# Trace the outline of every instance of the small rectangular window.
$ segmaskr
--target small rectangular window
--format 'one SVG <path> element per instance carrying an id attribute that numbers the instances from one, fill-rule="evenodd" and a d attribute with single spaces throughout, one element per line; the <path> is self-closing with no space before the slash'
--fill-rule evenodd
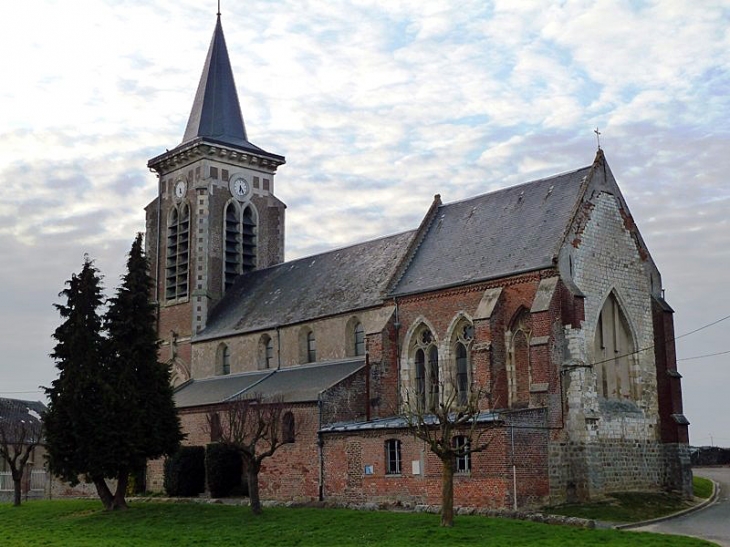
<path id="1" fill-rule="evenodd" d="M 401 442 L 396 439 L 390 439 L 385 442 L 386 462 L 386 474 L 401 474 Z"/>
<path id="2" fill-rule="evenodd" d="M 457 452 L 455 459 L 455 465 L 454 469 L 456 473 L 469 473 L 471 470 L 471 455 L 469 451 L 470 445 L 468 438 L 460 435 L 453 438 L 453 446 Z"/>

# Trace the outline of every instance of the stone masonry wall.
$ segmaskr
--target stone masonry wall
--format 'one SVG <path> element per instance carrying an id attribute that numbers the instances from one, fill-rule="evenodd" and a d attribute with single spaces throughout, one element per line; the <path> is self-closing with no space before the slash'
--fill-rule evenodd
<path id="1" fill-rule="evenodd" d="M 633 222 L 616 197 L 609 192 L 593 189 L 578 215 L 582 222 L 575 229 L 572 245 L 569 249 L 572 280 L 584 296 L 584 319 L 579 326 L 565 325 L 563 330 L 566 344 L 563 380 L 567 405 L 566 434 L 551 449 L 551 488 L 554 501 L 596 498 L 607 492 L 625 490 L 654 490 L 662 487 L 666 465 L 658 430 L 658 409 L 651 294 L 651 280 L 646 263 L 647 258 L 638 247 Z M 627 319 L 637 353 L 629 357 L 633 399 L 605 399 L 599 395 L 593 363 L 597 360 L 593 353 L 597 320 L 603 304 L 611 291 L 615 295 Z"/>

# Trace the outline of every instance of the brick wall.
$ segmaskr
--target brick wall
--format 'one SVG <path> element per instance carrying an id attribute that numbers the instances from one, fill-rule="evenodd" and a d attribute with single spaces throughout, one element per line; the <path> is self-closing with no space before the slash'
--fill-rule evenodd
<path id="1" fill-rule="evenodd" d="M 328 501 L 361 503 L 366 502 L 398 503 L 410 506 L 420 504 L 441 505 L 442 465 L 437 456 L 431 452 L 423 441 L 416 439 L 405 430 L 378 430 L 355 433 L 331 433 L 325 435 L 323 449 L 325 465 L 324 499 Z M 523 424 L 512 429 L 508 427 L 494 427 L 487 433 L 490 443 L 486 451 L 471 454 L 471 472 L 454 474 L 454 502 L 456 506 L 501 508 L 512 507 L 514 488 L 517 484 L 517 499 L 519 508 L 539 506 L 548 499 L 549 488 L 546 450 L 547 430 Z M 393 476 L 386 473 L 385 441 L 398 438 L 401 442 L 401 473 Z"/>

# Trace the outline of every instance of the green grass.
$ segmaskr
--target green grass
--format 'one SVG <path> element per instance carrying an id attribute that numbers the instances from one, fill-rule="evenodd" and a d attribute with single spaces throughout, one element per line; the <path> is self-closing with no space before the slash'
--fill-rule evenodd
<path id="1" fill-rule="evenodd" d="M 711 480 L 697 476 L 693 476 L 693 485 L 694 495 L 697 497 L 706 499 L 712 495 L 713 491 L 713 484 Z"/>
<path id="2" fill-rule="evenodd" d="M 365 512 L 329 509 L 306 509 L 266 508 L 262 517 L 253 517 L 248 507 L 186 503 L 176 504 L 155 502 L 133 503 L 128 511 L 109 513 L 102 510 L 99 502 L 88 500 L 29 501 L 17 508 L 7 504 L 0 505 L 0 544 L 4 547 L 66 546 L 85 547 L 212 546 L 249 545 L 259 547 L 282 546 L 421 546 L 480 545 L 517 547 L 530 545 L 553 546 L 629 545 L 656 546 L 698 546 L 711 544 L 697 539 L 612 530 L 589 530 L 570 527 L 473 516 L 458 516 L 453 529 L 439 528 L 439 515 L 383 512 Z"/>
<path id="3" fill-rule="evenodd" d="M 614 493 L 605 501 L 586 504 L 574 504 L 552 507 L 544 511 L 556 514 L 579 517 L 617 523 L 630 523 L 653 519 L 671 514 L 682 510 L 691 507 L 693 503 L 682 500 L 679 496 L 662 493 L 629 493 Z"/>

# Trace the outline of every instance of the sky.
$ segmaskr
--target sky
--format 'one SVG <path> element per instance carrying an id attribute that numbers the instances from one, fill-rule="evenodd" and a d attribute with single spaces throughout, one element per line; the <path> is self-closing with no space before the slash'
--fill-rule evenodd
<path id="1" fill-rule="evenodd" d="M 597 145 L 596 134 L 662 277 L 678 336 L 677 350 L 692 444 L 730 447 L 730 291 L 728 282 L 730 266 L 730 2 L 705 0 L 612 1 L 414 0 L 222 0 L 222 22 L 250 142 L 287 158 L 276 177 L 276 193 L 287 205 L 287 260 L 417 227 L 437 192 L 449 202 L 592 164 Z M 89 254 L 103 274 L 107 296 L 117 287 L 134 234 L 144 230 L 144 208 L 156 195 L 156 179 L 145 163 L 181 141 L 215 23 L 216 0 L 37 0 L 3 4 L 0 32 L 0 290 L 0 396 L 38 400 L 55 376 L 51 335 L 61 321 L 54 307 L 66 282 Z"/>

